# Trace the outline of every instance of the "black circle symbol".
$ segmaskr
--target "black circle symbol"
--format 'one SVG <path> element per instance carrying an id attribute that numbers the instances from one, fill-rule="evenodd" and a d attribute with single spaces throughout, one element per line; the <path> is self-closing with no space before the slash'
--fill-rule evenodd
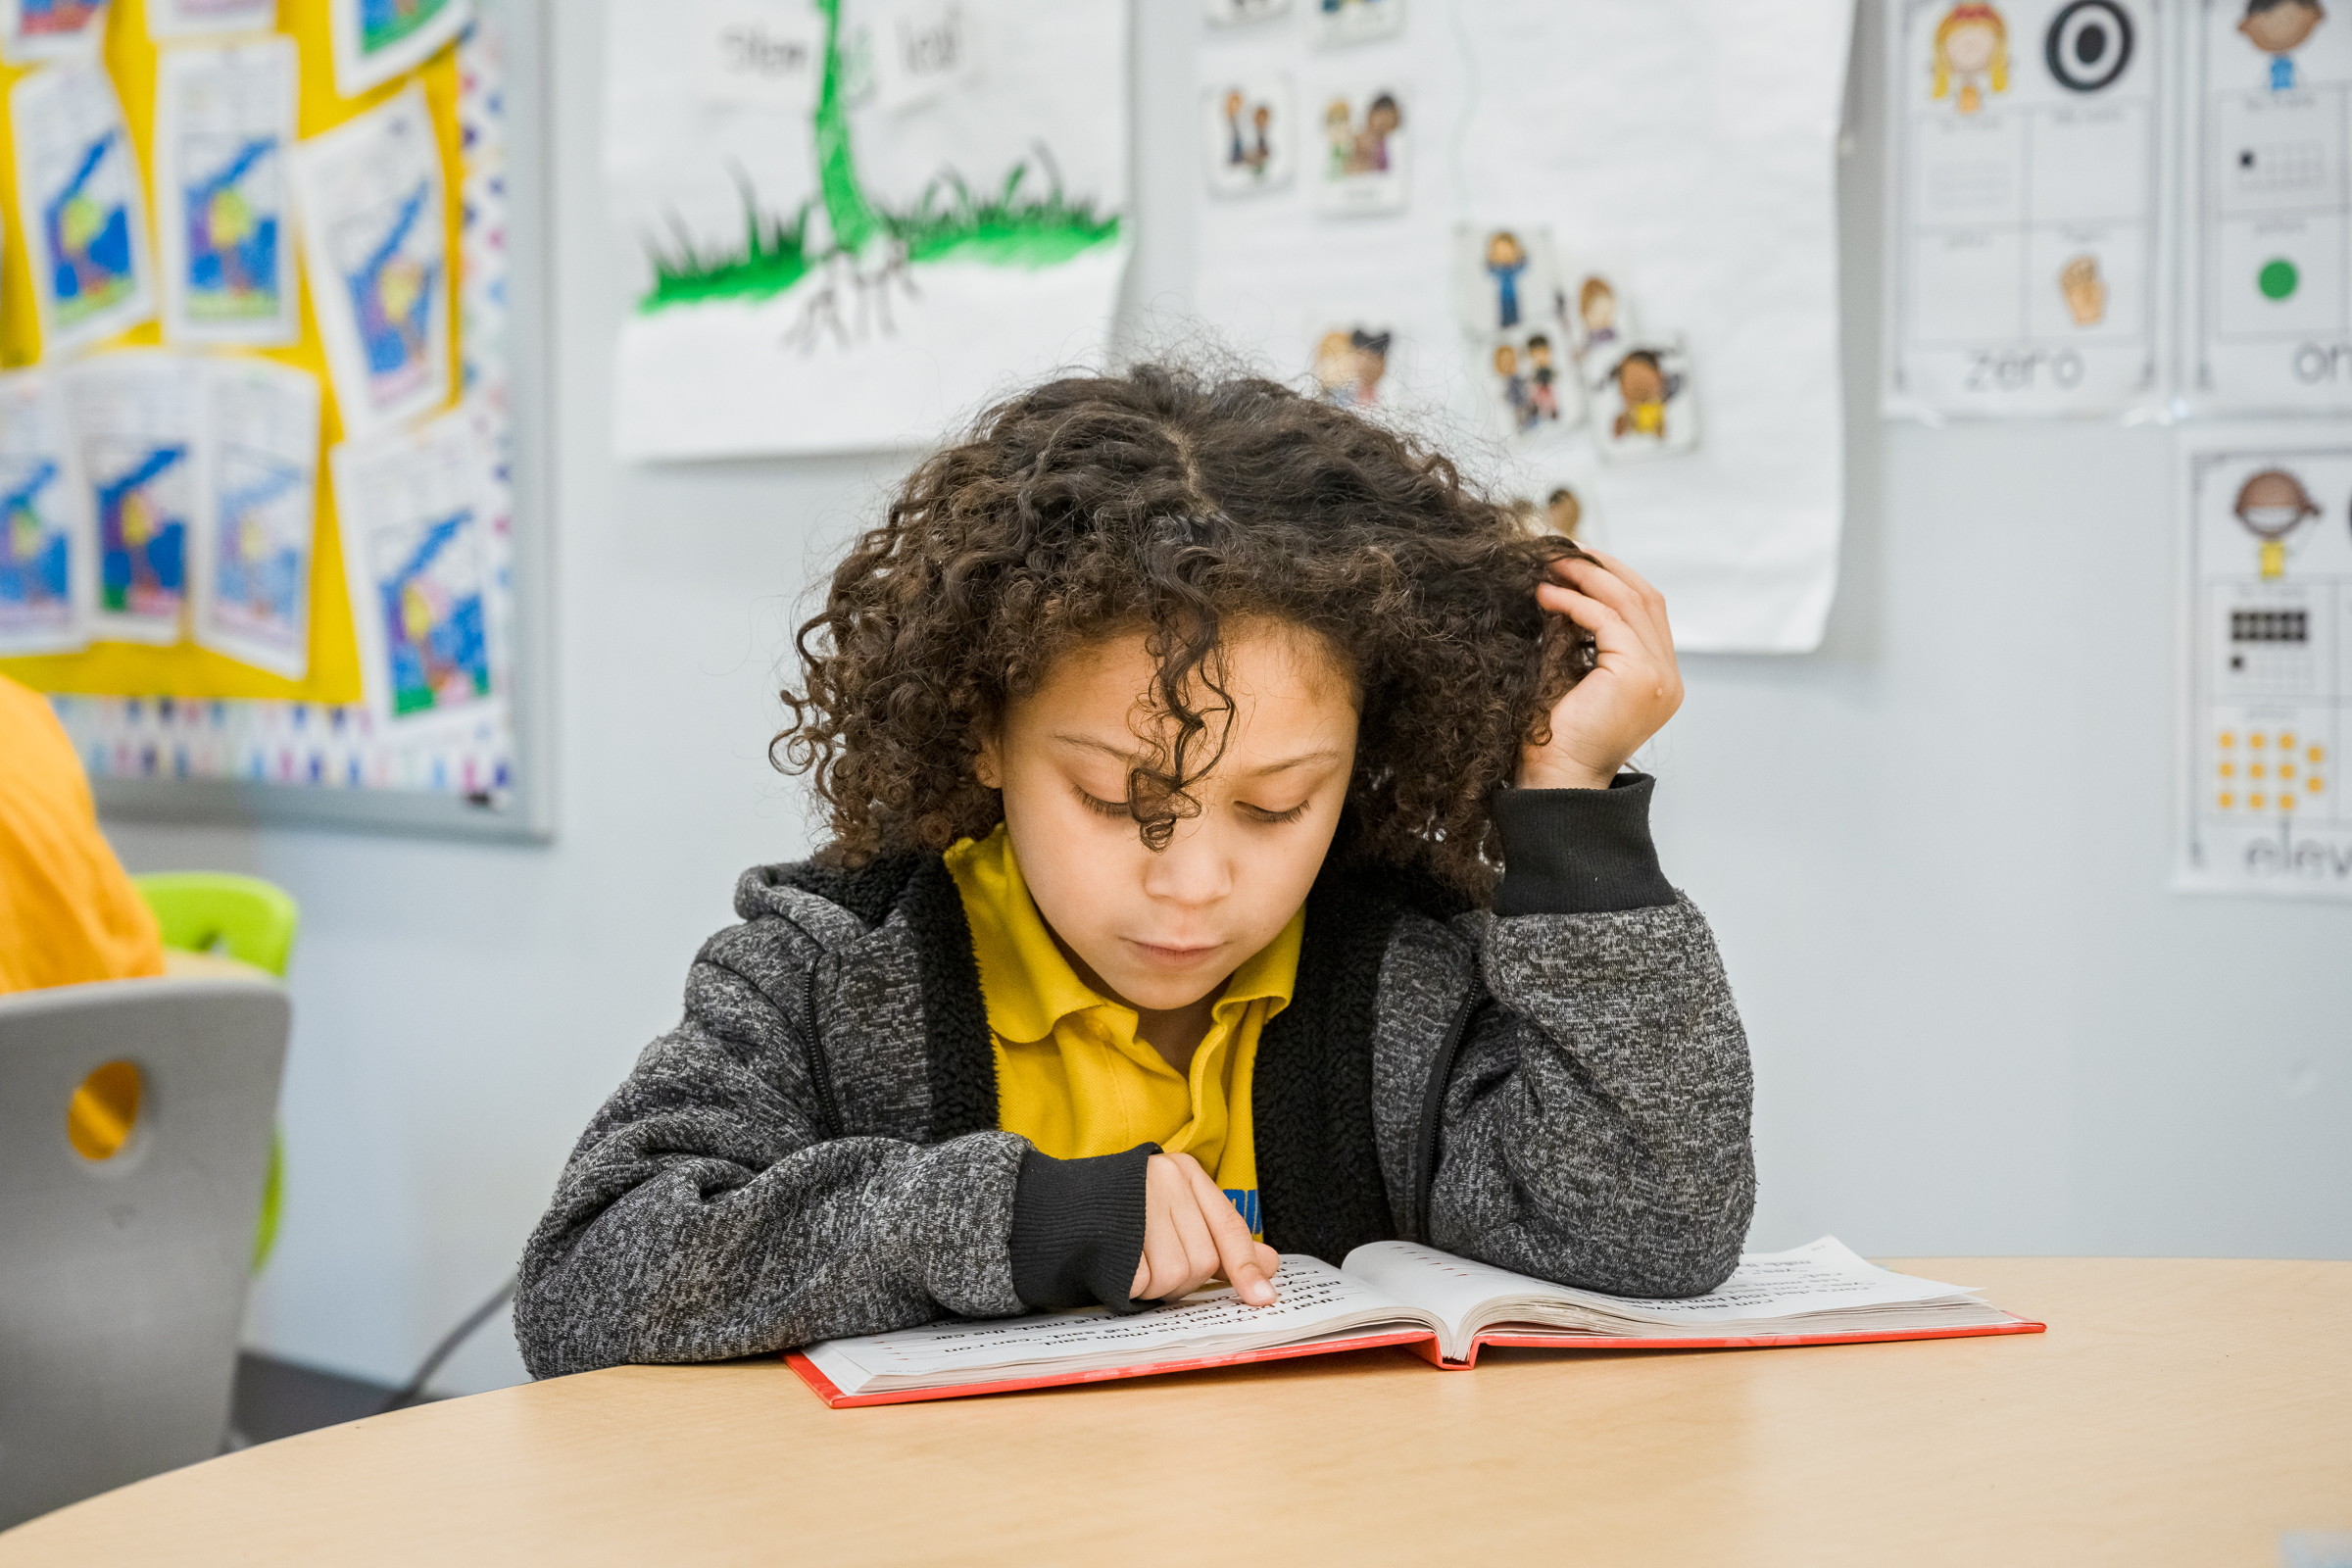
<path id="1" fill-rule="evenodd" d="M 2052 75 L 2064 86 L 2078 92 L 2096 92 L 2112 84 L 2123 73 L 2132 57 L 2134 35 L 2130 16 L 2116 0 L 2073 0 L 2058 11 L 2045 35 L 2045 59 Z"/>

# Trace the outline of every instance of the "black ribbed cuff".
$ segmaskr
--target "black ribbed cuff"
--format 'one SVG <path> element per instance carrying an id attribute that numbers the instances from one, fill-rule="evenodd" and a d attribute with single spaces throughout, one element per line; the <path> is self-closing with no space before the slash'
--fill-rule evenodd
<path id="1" fill-rule="evenodd" d="M 1672 905 L 1677 897 L 1661 871 L 1647 822 L 1654 778 L 1645 773 L 1617 774 L 1608 789 L 1505 789 L 1496 794 L 1492 810 L 1502 840 L 1505 871 L 1494 897 L 1494 910 L 1500 915 L 1607 912 Z"/>
<path id="2" fill-rule="evenodd" d="M 1148 1158 L 1161 1150 L 1149 1142 L 1119 1154 L 1065 1160 L 1050 1157 L 1032 1149 L 1023 1154 L 1014 1197 L 1010 1250 L 1013 1289 L 1023 1304 L 1034 1310 L 1102 1304 L 1118 1313 L 1139 1312 L 1149 1305 L 1129 1299 L 1147 1230 L 1146 1176 Z"/>

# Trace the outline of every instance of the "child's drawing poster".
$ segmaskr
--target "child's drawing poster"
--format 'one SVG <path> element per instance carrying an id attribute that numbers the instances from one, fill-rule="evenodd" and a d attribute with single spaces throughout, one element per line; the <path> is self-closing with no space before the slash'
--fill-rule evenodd
<path id="1" fill-rule="evenodd" d="M 105 70 L 92 61 L 71 61 L 22 76 L 9 89 L 20 211 L 45 358 L 57 358 L 151 318 L 154 305 L 140 176 L 116 91 Z"/>
<path id="2" fill-rule="evenodd" d="M 470 0 L 330 0 L 329 16 L 336 93 L 349 99 L 418 67 L 458 36 L 471 18 Z"/>
<path id="3" fill-rule="evenodd" d="M 294 42 L 283 37 L 224 48 L 180 48 L 162 53 L 159 64 L 156 127 L 156 211 L 161 239 L 165 332 L 172 341 L 275 345 L 297 340 L 300 322 L 284 165 L 294 141 L 297 64 Z"/>
<path id="4" fill-rule="evenodd" d="M 2347 186 L 2345 116 L 2352 105 L 2352 19 L 2305 0 L 2198 0 L 2189 30 L 2184 154 L 2189 166 L 2189 230 L 2183 252 L 2187 361 L 2184 395 L 2199 412 L 2321 412 L 2352 410 L 2352 269 L 2345 258 L 2352 204 Z"/>
<path id="5" fill-rule="evenodd" d="M 2344 800 L 2343 747 L 2352 741 L 2352 428 L 2341 423 L 2192 426 L 2181 440 L 2180 801 L 2177 863 L 2179 886 L 2198 891 L 2352 900 L 2352 810 Z"/>
<path id="6" fill-rule="evenodd" d="M 1367 0 L 1307 1 L 1256 25 L 1198 29 L 1197 83 L 1202 90 L 1288 74 L 1298 85 L 1298 175 L 1289 189 L 1197 206 L 1191 304 L 1226 343 L 1319 397 L 1348 386 L 1349 331 L 1384 333 L 1412 352 L 1386 357 L 1377 414 L 1426 433 L 1538 526 L 1593 529 L 1668 596 L 1680 646 L 1692 651 L 1799 652 L 1818 646 L 1836 587 L 1843 468 L 1835 174 L 1852 8 L 1845 0 L 1671 0 L 1655 6 L 1597 0 L 1406 0 L 1389 33 L 1335 38 L 1338 26 L 1371 32 Z"/>
<path id="7" fill-rule="evenodd" d="M 416 429 L 365 444 L 343 443 L 330 457 L 343 554 L 368 703 L 382 735 L 397 740 L 474 724 L 503 702 L 498 677 L 500 629 L 494 616 L 496 561 L 488 487 L 489 460 L 470 410 L 462 407 Z"/>
<path id="8" fill-rule="evenodd" d="M 145 0 L 144 7 L 149 37 L 159 42 L 225 34 L 270 32 L 276 24 L 277 0 Z"/>
<path id="9" fill-rule="evenodd" d="M 346 435 L 364 437 L 441 407 L 450 397 L 450 278 L 440 160 L 423 89 L 416 84 L 376 109 L 297 145 L 292 166 L 311 293 Z"/>
<path id="10" fill-rule="evenodd" d="M 189 561 L 205 544 L 199 536 L 199 367 L 195 361 L 163 351 L 133 350 L 81 361 L 64 372 L 67 410 L 92 515 L 96 547 L 96 602 L 90 624 L 93 639 L 170 644 L 183 639 L 189 596 Z"/>
<path id="11" fill-rule="evenodd" d="M 13 65 L 76 56 L 94 60 L 103 39 L 108 10 L 107 0 L 0 0 L 0 55 Z"/>
<path id="12" fill-rule="evenodd" d="M 209 361 L 203 378 L 201 415 L 206 460 L 200 466 L 200 508 L 208 523 L 197 531 L 208 543 L 196 556 L 192 583 L 194 640 L 240 661 L 297 680 L 308 668 L 312 563 L 321 402 L 319 384 L 310 372 L 251 357 Z"/>
<path id="13" fill-rule="evenodd" d="M 0 652 L 12 655 L 70 651 L 84 645 L 94 602 L 93 551 L 86 493 L 82 489 L 62 397 L 55 378 L 45 371 L 26 370 L 0 375 Z"/>
<path id="14" fill-rule="evenodd" d="M 613 0 L 608 9 L 607 179 L 620 241 L 635 258 L 634 308 L 619 335 L 615 395 L 616 439 L 624 456 L 643 460 L 881 449 L 922 444 L 1009 385 L 1054 368 L 1101 358 L 1127 257 L 1126 7 L 1086 0 L 963 0 L 957 8 L 958 70 L 914 100 L 886 105 L 872 77 L 848 68 L 904 38 L 904 7 L 867 0 L 732 0 L 686 11 L 659 0 Z"/>
<path id="15" fill-rule="evenodd" d="M 2146 413 L 2162 408 L 2169 334 L 2169 252 L 2158 243 L 2169 186 L 2163 108 L 2170 0 L 1887 0 L 1890 72 L 1888 344 L 1884 399 L 1887 412 L 1931 416 Z"/>

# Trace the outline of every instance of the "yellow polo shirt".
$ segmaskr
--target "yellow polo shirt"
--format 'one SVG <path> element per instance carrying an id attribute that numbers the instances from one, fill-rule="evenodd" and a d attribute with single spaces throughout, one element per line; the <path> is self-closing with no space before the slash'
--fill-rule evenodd
<path id="1" fill-rule="evenodd" d="M 1003 824 L 983 840 L 962 839 L 945 853 L 970 927 L 996 1059 L 1000 1128 L 1022 1136 L 1052 1158 L 1083 1158 L 1120 1152 L 1148 1141 L 1197 1158 L 1261 1239 L 1263 1231 L 1254 1164 L 1250 1098 L 1255 1050 L 1263 1024 L 1292 1000 L 1303 928 L 1303 907 L 1271 943 L 1237 968 L 1212 1009 L 1212 1024 L 1182 1074 L 1137 1034 L 1138 1014 L 1087 987 L 1062 956 L 1026 887 Z"/>

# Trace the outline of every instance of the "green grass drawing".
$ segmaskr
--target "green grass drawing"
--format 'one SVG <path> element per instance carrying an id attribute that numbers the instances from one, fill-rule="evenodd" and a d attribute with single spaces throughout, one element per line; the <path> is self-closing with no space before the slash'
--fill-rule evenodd
<path id="1" fill-rule="evenodd" d="M 682 304 L 722 299 L 763 299 L 781 293 L 836 252 L 860 253 L 878 236 L 904 243 L 908 263 L 956 260 L 1030 269 L 1057 265 L 1119 235 L 1118 216 L 1098 214 L 1092 198 L 1067 199 L 1050 154 L 1041 143 L 1035 155 L 1046 171 L 1046 190 L 1023 194 L 1030 175 L 1030 160 L 1015 163 L 995 197 L 976 200 L 960 175 L 951 170 L 931 181 L 912 210 L 894 212 L 872 201 L 858 176 L 843 85 L 838 0 L 816 0 L 826 24 L 825 54 L 814 122 L 819 193 L 832 238 L 830 250 L 812 255 L 807 227 L 813 203 L 805 203 L 790 220 L 761 212 L 748 177 L 735 172 L 745 211 L 745 234 L 738 246 L 698 249 L 680 224 L 672 248 L 648 244 L 657 279 L 638 306 L 648 313 Z"/>

